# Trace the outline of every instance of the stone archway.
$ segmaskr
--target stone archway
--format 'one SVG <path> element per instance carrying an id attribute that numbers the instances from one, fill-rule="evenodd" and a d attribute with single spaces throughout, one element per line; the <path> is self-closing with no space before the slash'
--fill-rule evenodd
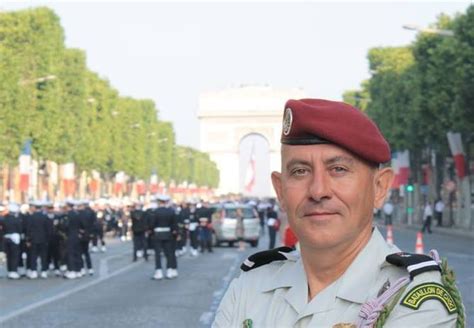
<path id="1" fill-rule="evenodd" d="M 240 153 L 250 155 L 250 149 L 241 149 L 241 144 L 247 136 L 258 135 L 268 143 L 268 155 L 269 161 L 268 179 L 262 179 L 264 185 L 258 188 L 259 192 L 252 195 L 263 197 L 274 195 L 269 176 L 270 172 L 274 170 L 280 170 L 280 147 L 281 121 L 285 102 L 289 99 L 298 99 L 306 97 L 302 89 L 276 90 L 270 87 L 262 86 L 245 86 L 236 88 L 202 94 L 200 97 L 198 117 L 200 121 L 200 150 L 209 153 L 211 158 L 217 165 L 220 172 L 220 181 L 217 193 L 221 194 L 234 193 L 246 194 L 241 179 Z"/>

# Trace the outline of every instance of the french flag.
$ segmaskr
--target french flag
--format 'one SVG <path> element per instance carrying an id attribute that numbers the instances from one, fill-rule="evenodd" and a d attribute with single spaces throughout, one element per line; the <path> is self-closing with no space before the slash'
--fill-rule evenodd
<path id="1" fill-rule="evenodd" d="M 252 145 L 251 155 L 250 158 L 245 177 L 245 191 L 249 193 L 251 193 L 255 185 L 256 175 L 256 166 L 255 157 L 254 146 Z"/>
<path id="2" fill-rule="evenodd" d="M 31 161 L 31 140 L 27 140 L 24 144 L 19 158 L 19 164 L 20 182 L 19 187 L 21 192 L 27 192 L 29 188 L 30 179 Z"/>
<path id="3" fill-rule="evenodd" d="M 153 193 L 157 193 L 158 191 L 158 176 L 156 172 L 154 171 L 151 176 L 150 179 L 150 192 Z"/>
<path id="4" fill-rule="evenodd" d="M 409 152 L 410 151 L 406 150 L 398 153 L 399 176 L 399 181 L 400 185 L 407 185 L 410 172 L 410 159 Z"/>
<path id="5" fill-rule="evenodd" d="M 461 134 L 459 133 L 448 132 L 447 135 L 449 146 L 454 159 L 456 171 L 457 176 L 461 179 L 466 176 L 465 167 L 465 158 L 462 143 Z"/>
<path id="6" fill-rule="evenodd" d="M 71 163 L 66 163 L 62 165 L 62 175 L 64 190 L 66 196 L 71 196 L 74 194 L 75 190 L 75 166 L 73 162 L 69 162 Z"/>
<path id="7" fill-rule="evenodd" d="M 408 184 L 408 179 L 410 171 L 409 164 L 409 150 L 394 152 L 392 156 L 392 160 L 391 164 L 395 174 L 394 180 L 392 184 L 392 188 L 396 189 L 400 188 L 400 186 Z"/>

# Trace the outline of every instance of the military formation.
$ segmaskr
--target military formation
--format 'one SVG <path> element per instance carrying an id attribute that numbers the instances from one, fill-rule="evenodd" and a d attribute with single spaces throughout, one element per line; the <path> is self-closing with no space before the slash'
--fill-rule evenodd
<path id="1" fill-rule="evenodd" d="M 63 203 L 42 202 L 36 201 L 21 205 L 14 203 L 0 204 L 0 252 L 6 253 L 6 263 L 7 279 L 18 279 L 25 277 L 30 279 L 47 278 L 52 275 L 69 279 L 75 279 L 94 274 L 90 252 L 106 252 L 105 234 L 123 241 L 133 239 L 132 261 L 136 261 L 141 258 L 148 262 L 150 250 L 155 254 L 155 269 L 152 279 L 160 280 L 165 278 L 172 279 L 178 277 L 177 264 L 177 257 L 184 255 L 189 251 L 191 257 L 205 251 L 212 252 L 212 231 L 211 218 L 212 212 L 207 202 L 187 202 L 179 206 L 172 203 L 168 196 L 160 195 L 148 202 L 100 199 L 96 201 L 82 200 L 68 200 Z M 167 264 L 162 266 L 162 254 Z"/>

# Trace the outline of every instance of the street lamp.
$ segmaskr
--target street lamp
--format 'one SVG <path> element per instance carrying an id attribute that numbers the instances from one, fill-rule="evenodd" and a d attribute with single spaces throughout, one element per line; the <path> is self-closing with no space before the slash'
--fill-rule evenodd
<path id="1" fill-rule="evenodd" d="M 440 29 L 430 28 L 423 28 L 417 25 L 411 24 L 402 25 L 404 29 L 417 31 L 421 33 L 426 33 L 439 35 L 446 36 L 454 36 L 454 32 L 451 30 Z"/>
<path id="2" fill-rule="evenodd" d="M 29 80 L 20 80 L 19 83 L 21 85 L 25 85 L 33 83 L 42 83 L 44 82 L 53 80 L 57 78 L 55 75 L 46 75 L 48 76 L 40 77 L 35 79 Z"/>

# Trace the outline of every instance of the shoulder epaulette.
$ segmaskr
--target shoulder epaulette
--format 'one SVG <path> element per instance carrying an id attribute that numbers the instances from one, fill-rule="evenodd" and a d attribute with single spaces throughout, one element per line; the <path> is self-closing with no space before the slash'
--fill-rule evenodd
<path id="1" fill-rule="evenodd" d="M 245 272 L 249 271 L 256 268 L 270 263 L 276 261 L 280 261 L 287 260 L 288 258 L 287 254 L 293 251 L 295 249 L 288 247 L 281 247 L 273 249 L 256 253 L 247 258 L 242 264 L 240 268 Z"/>
<path id="2" fill-rule="evenodd" d="M 410 275 L 410 277 L 412 280 L 415 276 L 424 272 L 433 271 L 441 271 L 440 265 L 431 257 L 427 255 L 421 254 L 414 254 L 402 252 L 391 254 L 386 257 L 387 262 L 396 266 L 406 268 Z"/>

